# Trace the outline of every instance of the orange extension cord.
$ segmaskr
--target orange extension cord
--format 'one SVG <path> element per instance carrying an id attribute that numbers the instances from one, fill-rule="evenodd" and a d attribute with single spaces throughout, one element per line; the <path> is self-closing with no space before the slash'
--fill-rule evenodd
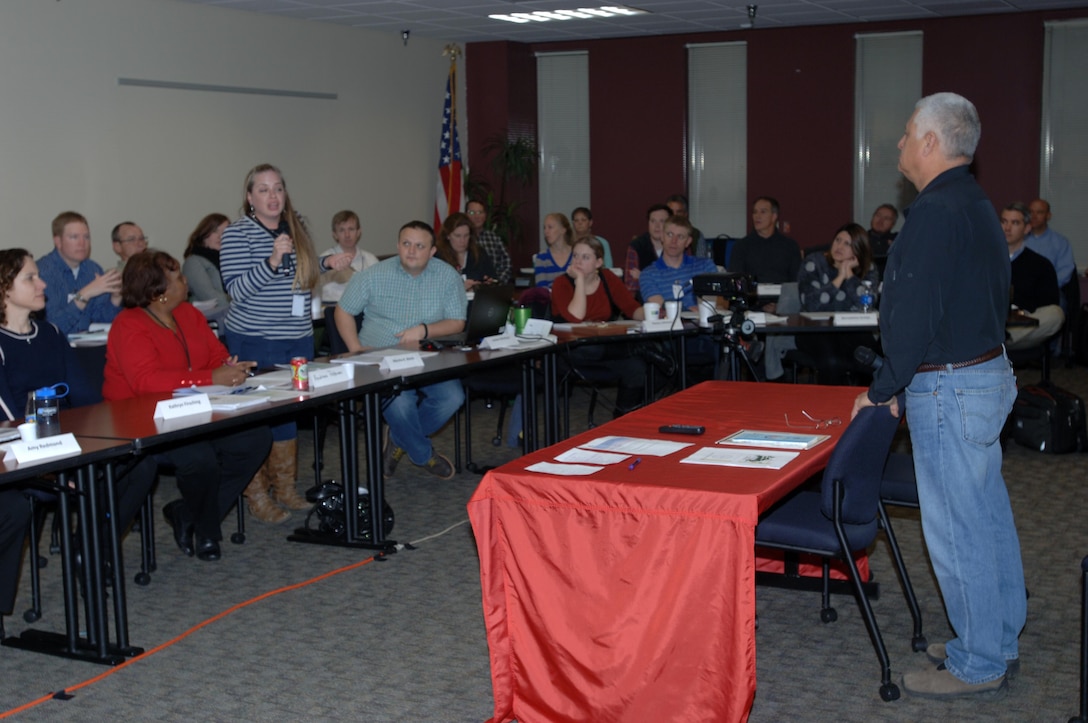
<path id="1" fill-rule="evenodd" d="M 0 713 L 1 720 L 33 708 L 47 701 L 52 700 L 60 693 L 69 693 L 93 684 L 117 673 L 129 666 L 138 663 L 163 650 L 177 643 L 201 629 L 239 610 L 271 597 L 308 586 L 330 577 L 359 568 L 385 555 L 381 553 L 372 557 L 320 575 L 305 581 L 267 592 L 244 602 L 237 604 L 218 614 L 194 626 L 172 639 L 138 656 L 109 669 L 105 672 L 61 691 L 53 692 L 15 708 Z"/>

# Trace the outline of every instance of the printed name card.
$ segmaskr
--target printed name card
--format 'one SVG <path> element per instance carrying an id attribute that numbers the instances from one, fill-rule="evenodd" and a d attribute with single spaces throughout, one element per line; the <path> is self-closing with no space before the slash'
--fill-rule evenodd
<path id="1" fill-rule="evenodd" d="M 641 330 L 646 333 L 657 332 L 667 332 L 671 330 L 678 330 L 682 329 L 682 321 L 678 316 L 673 320 L 665 319 L 647 319 L 642 321 Z"/>
<path id="2" fill-rule="evenodd" d="M 311 368 L 308 375 L 309 383 L 311 390 L 317 390 L 341 383 L 353 381 L 355 365 L 349 364 L 338 364 L 327 367 L 317 368 Z"/>
<path id="3" fill-rule="evenodd" d="M 524 327 L 522 336 L 535 337 L 545 337 L 550 334 L 553 326 L 553 322 L 547 320 L 530 318 L 526 322 Z"/>
<path id="4" fill-rule="evenodd" d="M 873 326 L 879 324 L 879 316 L 878 312 L 835 312 L 833 316 L 833 326 Z"/>
<path id="5" fill-rule="evenodd" d="M 13 457 L 20 464 L 24 464 L 58 457 L 79 455 L 82 451 L 72 432 L 31 441 L 19 441 L 11 443 L 4 456 L 5 462 Z"/>
<path id="6" fill-rule="evenodd" d="M 396 371 L 409 369 L 423 367 L 424 363 L 421 355 L 417 352 L 411 352 L 407 353 L 384 357 L 380 364 L 381 371 Z"/>
<path id="7" fill-rule="evenodd" d="M 515 348 L 519 347 L 519 339 L 515 336 L 503 334 L 486 337 L 480 341 L 480 349 L 492 349 Z"/>
<path id="8" fill-rule="evenodd" d="M 211 414 L 212 408 L 208 394 L 196 394 L 164 400 L 157 403 L 153 418 L 167 420 L 202 413 Z"/>

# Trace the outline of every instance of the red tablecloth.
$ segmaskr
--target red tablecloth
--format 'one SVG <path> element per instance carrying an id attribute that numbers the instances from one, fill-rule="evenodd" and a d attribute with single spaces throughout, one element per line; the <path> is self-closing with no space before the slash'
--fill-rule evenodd
<path id="1" fill-rule="evenodd" d="M 848 419 L 857 388 L 707 382 L 608 424 L 519 459 L 487 474 L 467 505 L 481 559 L 481 580 L 495 700 L 494 722 L 518 719 L 520 723 L 571 721 L 740 721 L 746 719 L 755 691 L 755 572 L 754 531 L 759 514 L 823 467 Z M 787 430 L 782 413 L 789 412 L 791 423 L 803 419 L 802 409 L 820 420 L 839 416 L 844 424 L 825 430 L 833 439 L 805 452 L 780 471 L 679 464 L 681 458 L 740 429 Z M 602 435 L 660 437 L 657 427 L 667 423 L 700 423 L 708 429 L 703 437 L 669 437 L 698 445 L 664 458 L 646 457 L 632 471 L 627 464 L 612 465 L 588 477 L 552 476 L 526 471 L 527 466 Z"/>

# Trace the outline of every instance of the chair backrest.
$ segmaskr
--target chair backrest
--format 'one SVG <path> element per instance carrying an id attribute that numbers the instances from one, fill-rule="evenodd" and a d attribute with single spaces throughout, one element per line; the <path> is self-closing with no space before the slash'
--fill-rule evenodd
<path id="1" fill-rule="evenodd" d="M 839 481 L 843 488 L 843 522 L 847 524 L 867 524 L 876 518 L 884 466 L 900 419 L 890 414 L 886 406 L 863 408 L 845 430 L 834 450 L 825 470 L 822 482 L 822 511 L 830 520 L 834 514 L 834 481 Z M 898 404 L 903 410 L 903 399 Z"/>
<path id="2" fill-rule="evenodd" d="M 335 312 L 336 306 L 326 306 L 323 312 L 325 323 L 325 329 L 329 344 L 329 354 L 332 355 L 346 353 L 348 350 L 347 346 L 340 334 L 335 322 Z M 363 313 L 355 317 L 356 321 L 356 331 L 361 328 Z"/>

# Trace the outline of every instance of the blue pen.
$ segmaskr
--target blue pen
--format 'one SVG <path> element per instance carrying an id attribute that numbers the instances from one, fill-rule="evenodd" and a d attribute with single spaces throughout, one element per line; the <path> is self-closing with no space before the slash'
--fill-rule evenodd
<path id="1" fill-rule="evenodd" d="M 248 386 L 244 386 L 246 387 L 241 387 L 230 391 L 228 394 L 233 395 L 239 394 L 243 394 L 256 389 L 256 387 Z"/>
<path id="2" fill-rule="evenodd" d="M 636 458 L 633 462 L 628 465 L 628 469 L 629 471 L 633 471 L 641 462 L 641 458 Z"/>

